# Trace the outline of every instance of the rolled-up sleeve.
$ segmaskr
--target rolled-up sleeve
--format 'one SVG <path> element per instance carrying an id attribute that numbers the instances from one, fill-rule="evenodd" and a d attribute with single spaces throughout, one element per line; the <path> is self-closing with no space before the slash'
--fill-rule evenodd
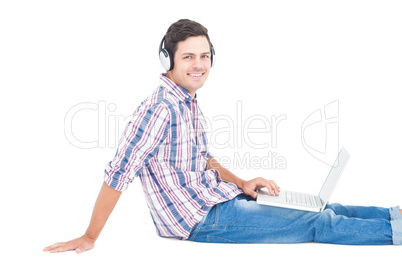
<path id="1" fill-rule="evenodd" d="M 168 127 L 170 120 L 169 110 L 161 103 L 151 106 L 140 106 L 134 113 L 132 118 L 128 124 L 120 140 L 116 154 L 112 161 L 109 162 L 105 169 L 105 174 L 104 179 L 107 185 L 116 190 L 121 191 L 126 190 L 131 182 L 139 175 L 144 165 L 157 153 L 159 146 L 167 136 Z"/>

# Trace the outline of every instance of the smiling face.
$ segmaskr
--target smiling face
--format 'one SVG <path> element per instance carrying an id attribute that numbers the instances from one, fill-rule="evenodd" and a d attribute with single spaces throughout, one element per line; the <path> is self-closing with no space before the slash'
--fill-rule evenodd
<path id="1" fill-rule="evenodd" d="M 174 56 L 174 68 L 167 73 L 167 77 L 174 82 L 189 91 L 193 99 L 197 90 L 202 87 L 208 76 L 211 65 L 211 57 L 210 44 L 205 36 L 197 36 L 193 37 L 190 37 L 185 40 L 178 43 L 177 45 L 177 49 Z"/>

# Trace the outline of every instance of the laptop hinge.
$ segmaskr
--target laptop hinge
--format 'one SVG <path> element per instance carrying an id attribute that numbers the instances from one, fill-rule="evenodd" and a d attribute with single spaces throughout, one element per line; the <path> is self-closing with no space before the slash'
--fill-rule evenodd
<path id="1" fill-rule="evenodd" d="M 315 200 L 317 205 L 320 207 L 324 206 L 323 205 L 323 202 L 321 198 L 319 196 L 315 196 Z"/>

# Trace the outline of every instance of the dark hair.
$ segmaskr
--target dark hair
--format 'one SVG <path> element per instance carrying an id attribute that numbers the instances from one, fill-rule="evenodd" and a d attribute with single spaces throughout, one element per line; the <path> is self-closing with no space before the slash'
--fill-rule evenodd
<path id="1" fill-rule="evenodd" d="M 202 36 L 206 37 L 211 47 L 210 40 L 208 34 L 208 30 L 201 24 L 191 20 L 187 19 L 180 19 L 169 27 L 166 34 L 164 47 L 170 50 L 173 57 L 177 49 L 177 44 L 182 41 L 186 40 L 189 37 Z"/>

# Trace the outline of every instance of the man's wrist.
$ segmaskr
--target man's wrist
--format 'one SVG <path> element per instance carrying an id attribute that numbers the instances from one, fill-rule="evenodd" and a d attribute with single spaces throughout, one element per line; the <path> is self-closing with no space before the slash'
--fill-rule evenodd
<path id="1" fill-rule="evenodd" d="M 237 178 L 235 182 L 235 183 L 237 187 L 237 188 L 241 189 L 245 188 L 244 187 L 245 180 L 238 178 Z"/>
<path id="2" fill-rule="evenodd" d="M 95 242 L 99 236 L 100 234 L 100 233 L 95 231 L 89 230 L 87 230 L 84 235 L 87 238 L 94 241 Z"/>

